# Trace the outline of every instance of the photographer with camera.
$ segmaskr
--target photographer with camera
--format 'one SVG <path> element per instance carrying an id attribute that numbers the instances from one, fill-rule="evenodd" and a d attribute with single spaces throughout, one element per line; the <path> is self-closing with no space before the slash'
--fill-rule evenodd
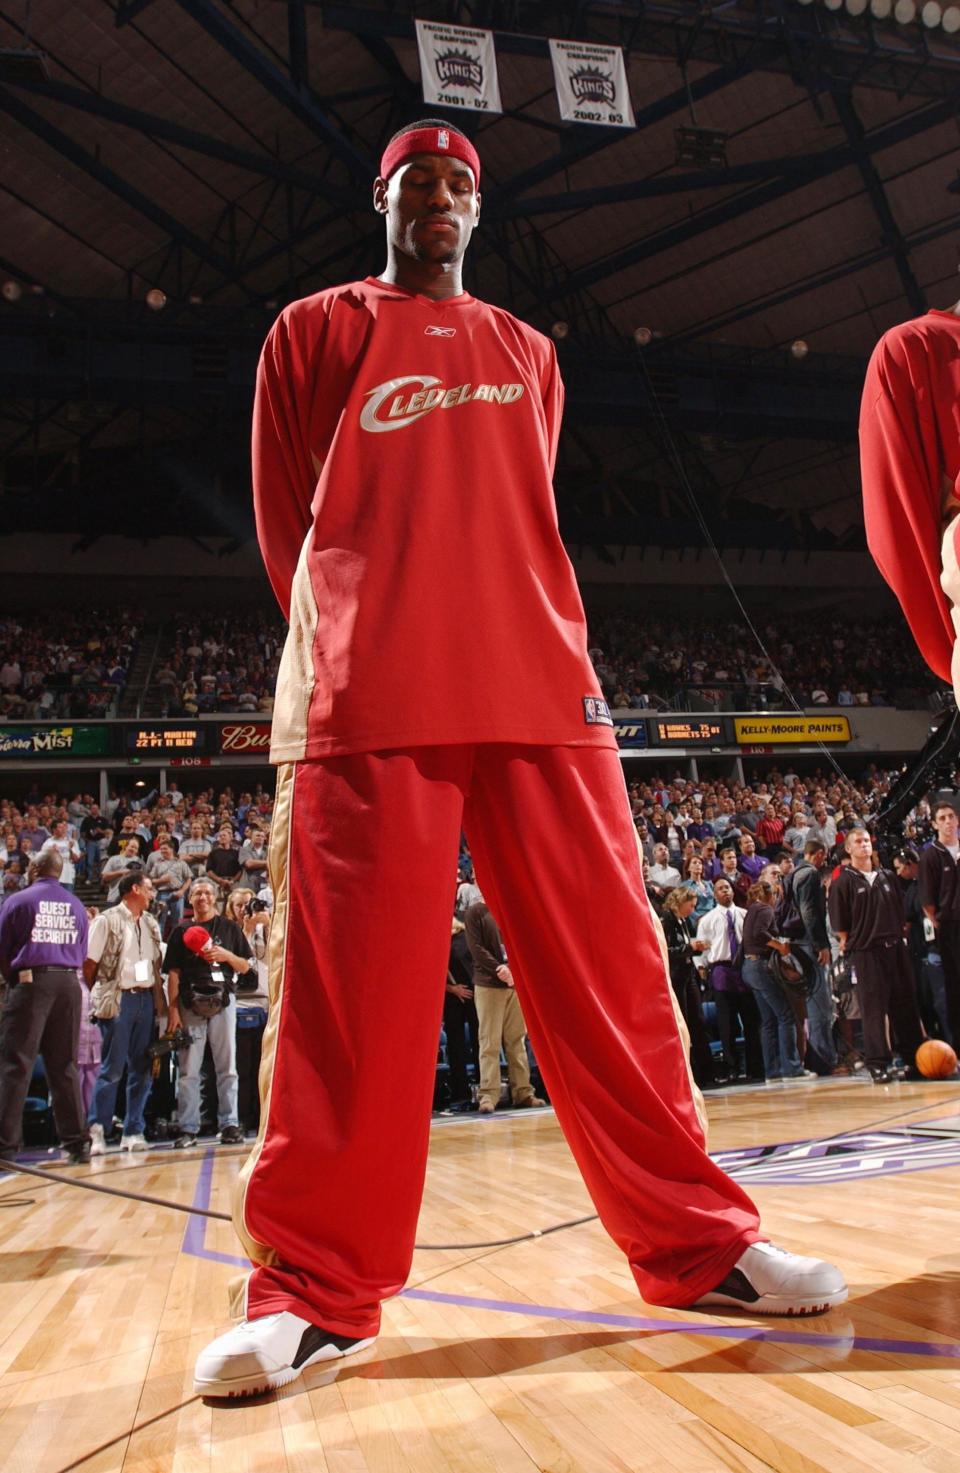
<path id="1" fill-rule="evenodd" d="M 177 1107 L 180 1132 L 174 1145 L 184 1149 L 196 1144 L 200 1128 L 200 1078 L 206 1042 L 209 1038 L 217 1079 L 219 1139 L 222 1144 L 241 1144 L 244 1137 L 239 1125 L 236 1026 L 236 979 L 257 970 L 248 940 L 238 922 L 216 912 L 216 890 L 212 881 L 204 879 L 193 882 L 189 897 L 194 919 L 190 926 L 180 925 L 171 934 L 163 964 L 168 976 L 170 1029 L 183 1025 L 191 1037 L 190 1047 L 179 1050 Z"/>
<path id="2" fill-rule="evenodd" d="M 259 1079 L 263 1035 L 266 1023 L 269 998 L 268 973 L 266 958 L 271 919 L 269 908 L 263 900 L 255 897 L 252 889 L 243 887 L 233 891 L 226 902 L 223 914 L 241 927 L 253 954 L 255 969 L 240 980 L 237 990 L 237 1040 L 238 1116 L 241 1127 L 246 1131 L 255 1133 L 259 1127 L 260 1114 Z"/>

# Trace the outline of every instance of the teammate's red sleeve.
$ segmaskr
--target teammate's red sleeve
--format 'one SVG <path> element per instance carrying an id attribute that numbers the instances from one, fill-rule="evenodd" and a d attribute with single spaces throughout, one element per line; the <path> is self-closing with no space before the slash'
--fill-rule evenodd
<path id="1" fill-rule="evenodd" d="M 318 476 L 311 457 L 308 438 L 309 394 L 309 359 L 300 335 L 285 313 L 278 319 L 266 340 L 258 368 L 252 432 L 252 476 L 257 535 L 268 576 L 285 616 L 289 618 L 292 581 L 302 546 L 311 523 L 311 504 Z"/>
<path id="2" fill-rule="evenodd" d="M 921 653 L 934 672 L 949 682 L 955 636 L 947 599 L 941 587 L 941 462 L 935 423 L 923 413 L 930 391 L 919 360 L 915 360 L 895 332 L 882 339 L 870 360 L 861 407 L 860 444 L 865 526 L 870 553 L 901 605 Z"/>

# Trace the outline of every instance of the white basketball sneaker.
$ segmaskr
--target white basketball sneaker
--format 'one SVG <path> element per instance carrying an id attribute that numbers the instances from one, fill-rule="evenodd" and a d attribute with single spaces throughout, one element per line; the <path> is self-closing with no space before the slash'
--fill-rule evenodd
<path id="1" fill-rule="evenodd" d="M 142 1133 L 121 1136 L 120 1148 L 121 1152 L 125 1151 L 132 1152 L 145 1152 L 150 1149 L 148 1143 Z"/>
<path id="2" fill-rule="evenodd" d="M 795 1255 L 768 1242 L 758 1242 L 748 1247 L 722 1282 L 689 1308 L 698 1309 L 718 1307 L 737 1308 L 755 1315 L 803 1316 L 823 1313 L 848 1299 L 848 1290 L 843 1276 L 836 1267 L 822 1260 Z"/>
<path id="3" fill-rule="evenodd" d="M 280 1312 L 253 1319 L 247 1319 L 215 1340 L 200 1353 L 195 1367 L 194 1392 L 207 1397 L 224 1398 L 253 1396 L 286 1385 L 299 1377 L 305 1368 L 319 1362 L 330 1361 L 354 1355 L 372 1345 L 375 1337 L 356 1339 L 340 1336 L 316 1326 L 291 1312 Z"/>
<path id="4" fill-rule="evenodd" d="M 98 1123 L 95 1123 L 90 1126 L 91 1150 L 91 1156 L 98 1156 L 106 1153 L 105 1135 L 103 1126 Z"/>

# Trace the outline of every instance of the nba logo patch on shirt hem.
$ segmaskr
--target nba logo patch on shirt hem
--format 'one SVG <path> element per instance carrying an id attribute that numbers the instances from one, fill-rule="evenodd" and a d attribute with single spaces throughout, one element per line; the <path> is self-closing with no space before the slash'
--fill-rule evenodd
<path id="1" fill-rule="evenodd" d="M 592 725 L 598 724 L 612 727 L 614 723 L 607 703 L 602 697 L 585 696 L 582 698 L 585 724 Z"/>

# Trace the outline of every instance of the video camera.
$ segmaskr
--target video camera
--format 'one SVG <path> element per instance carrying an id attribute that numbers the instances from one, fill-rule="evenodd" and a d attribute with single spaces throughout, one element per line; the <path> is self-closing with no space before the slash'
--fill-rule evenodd
<path id="1" fill-rule="evenodd" d="M 175 1050 L 189 1047 L 192 1041 L 189 1031 L 181 1026 L 174 1030 L 166 1032 L 148 1046 L 146 1052 L 151 1061 L 151 1070 L 154 1080 L 159 1076 L 161 1061 Z"/>

